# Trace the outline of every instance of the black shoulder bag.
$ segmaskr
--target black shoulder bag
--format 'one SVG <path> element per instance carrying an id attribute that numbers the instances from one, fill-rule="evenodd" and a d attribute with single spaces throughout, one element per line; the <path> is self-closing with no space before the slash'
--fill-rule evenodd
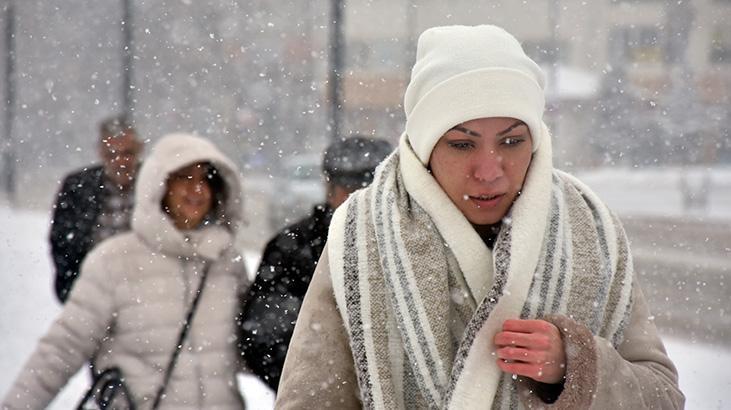
<path id="1" fill-rule="evenodd" d="M 112 367 L 105 370 L 95 378 L 92 386 L 86 393 L 77 407 L 77 410 L 118 409 L 136 410 L 136 406 L 119 367 Z M 209 267 L 205 267 L 197 292 L 187 313 L 183 326 L 180 332 L 173 352 L 169 360 L 163 381 L 156 394 L 152 409 L 157 409 L 163 397 L 189 329 L 205 285 Z"/>

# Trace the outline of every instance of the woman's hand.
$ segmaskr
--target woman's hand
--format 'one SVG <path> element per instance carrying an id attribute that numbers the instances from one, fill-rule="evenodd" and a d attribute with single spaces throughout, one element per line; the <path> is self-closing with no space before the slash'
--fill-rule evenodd
<path id="1" fill-rule="evenodd" d="M 565 374 L 565 366 L 566 358 L 564 350 L 564 344 L 559 331 L 555 325 L 543 320 L 508 319 L 503 324 L 503 330 L 495 335 L 494 342 L 497 347 L 497 365 L 505 372 L 525 376 L 542 383 L 555 384 L 561 382 Z"/>

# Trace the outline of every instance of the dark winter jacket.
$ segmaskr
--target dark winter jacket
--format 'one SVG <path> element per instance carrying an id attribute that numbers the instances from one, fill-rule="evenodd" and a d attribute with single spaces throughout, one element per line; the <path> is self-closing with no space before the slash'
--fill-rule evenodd
<path id="1" fill-rule="evenodd" d="M 296 319 L 316 266 L 318 260 L 326 242 L 328 229 L 333 212 L 331 208 L 325 204 L 315 206 L 311 215 L 286 228 L 274 237 L 265 248 L 254 284 L 250 288 L 241 329 L 242 351 L 251 370 L 276 391 Z"/>
<path id="2" fill-rule="evenodd" d="M 80 266 L 87 254 L 93 248 L 93 230 L 104 203 L 106 190 L 103 189 L 104 173 L 102 166 L 93 166 L 70 174 L 64 179 L 62 186 L 56 197 L 50 231 L 50 242 L 53 261 L 56 269 L 55 284 L 55 292 L 60 302 L 64 303 L 79 272 Z"/>

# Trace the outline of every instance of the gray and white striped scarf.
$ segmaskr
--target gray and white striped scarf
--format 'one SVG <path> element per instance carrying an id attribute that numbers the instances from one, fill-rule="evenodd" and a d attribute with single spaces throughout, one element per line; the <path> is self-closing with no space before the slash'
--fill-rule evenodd
<path id="1" fill-rule="evenodd" d="M 522 191 L 502 225 L 493 250 L 487 248 L 472 227 L 417 158 L 403 135 L 398 150 L 380 166 L 371 186 L 354 194 L 334 215 L 329 234 L 329 264 L 336 300 L 349 335 L 364 408 L 516 408 L 520 406 L 515 382 L 497 367 L 492 339 L 507 318 L 540 318 L 550 314 L 564 315 L 586 325 L 593 332 L 619 345 L 631 309 L 632 267 L 628 245 L 620 223 L 588 188 L 571 176 L 552 169 L 550 143 L 541 146 L 534 156 Z"/>

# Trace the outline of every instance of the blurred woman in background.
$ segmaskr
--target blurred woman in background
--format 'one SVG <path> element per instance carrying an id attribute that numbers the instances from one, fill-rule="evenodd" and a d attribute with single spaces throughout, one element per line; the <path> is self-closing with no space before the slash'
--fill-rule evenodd
<path id="1" fill-rule="evenodd" d="M 111 368 L 119 369 L 136 408 L 150 408 L 157 399 L 161 408 L 180 409 L 241 409 L 244 405 L 234 376 L 242 367 L 237 353 L 234 327 L 239 297 L 247 292 L 249 285 L 243 259 L 233 246 L 234 237 L 242 220 L 242 193 L 240 175 L 235 165 L 207 140 L 186 134 L 174 134 L 163 137 L 153 149 L 138 176 L 131 232 L 115 236 L 97 246 L 82 265 L 82 273 L 60 315 L 40 341 L 5 398 L 1 408 L 45 408 L 58 392 L 86 361 L 92 360 L 96 374 Z M 197 294 L 199 299 L 176 357 L 172 360 L 178 339 Z M 172 369 L 168 382 L 165 374 Z"/>

